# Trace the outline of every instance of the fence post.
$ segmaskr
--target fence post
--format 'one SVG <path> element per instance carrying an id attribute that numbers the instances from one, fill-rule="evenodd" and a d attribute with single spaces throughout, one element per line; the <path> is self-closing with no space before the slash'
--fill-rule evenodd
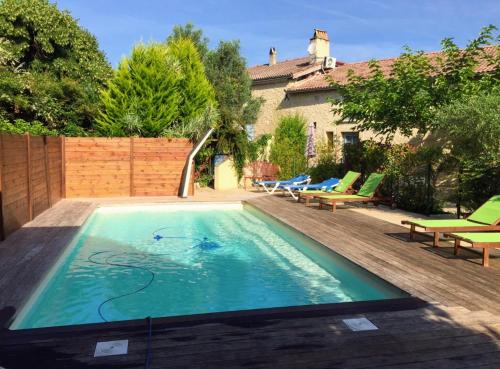
<path id="1" fill-rule="evenodd" d="M 48 203 L 48 207 L 51 208 L 52 206 L 52 197 L 51 188 L 52 190 L 50 172 L 49 162 L 48 145 L 48 141 L 47 136 L 43 136 L 44 152 L 45 175 L 46 179 L 46 186 Z"/>
<path id="2" fill-rule="evenodd" d="M 27 177 L 28 191 L 27 195 L 28 207 L 28 218 L 30 222 L 33 218 L 33 209 L 32 192 L 31 169 L 31 137 L 29 133 L 28 132 L 25 136 L 26 147 L 27 163 Z"/>
<path id="3" fill-rule="evenodd" d="M 130 186 L 129 188 L 131 197 L 135 196 L 134 181 L 134 139 L 132 135 L 130 138 L 130 160 L 129 158 L 130 164 Z"/>
<path id="4" fill-rule="evenodd" d="M 62 198 L 66 198 L 66 184 L 65 186 L 66 180 L 66 172 L 65 167 L 66 163 L 65 156 L 65 136 L 61 136 L 60 139 L 61 160 L 61 184 L 60 193 Z"/>

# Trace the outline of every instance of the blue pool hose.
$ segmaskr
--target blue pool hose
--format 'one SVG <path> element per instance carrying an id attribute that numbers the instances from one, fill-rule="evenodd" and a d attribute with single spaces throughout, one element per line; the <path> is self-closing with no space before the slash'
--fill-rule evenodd
<path id="1" fill-rule="evenodd" d="M 87 258 L 88 262 L 97 265 L 109 265 L 138 270 L 142 270 L 150 274 L 150 279 L 141 287 L 133 291 L 109 298 L 100 303 L 98 307 L 98 313 L 100 317 L 104 322 L 108 322 L 103 313 L 103 309 L 104 305 L 112 301 L 138 293 L 148 288 L 153 282 L 155 278 L 155 273 L 146 267 L 140 265 L 112 262 L 112 259 L 121 255 L 138 255 L 145 259 L 150 256 L 155 256 L 168 255 L 168 253 L 161 253 L 155 254 L 141 253 L 125 252 L 117 253 L 114 251 L 99 251 L 94 253 Z M 221 247 L 218 243 L 211 241 L 210 242 L 206 236 L 202 239 L 191 237 L 163 236 L 158 232 L 174 227 L 162 227 L 152 232 L 153 239 L 159 241 L 163 239 L 167 239 L 171 240 L 176 239 L 185 239 L 197 242 L 194 247 L 204 251 L 208 251 Z M 111 254 L 104 259 L 104 262 L 95 261 L 93 257 L 104 254 Z"/>

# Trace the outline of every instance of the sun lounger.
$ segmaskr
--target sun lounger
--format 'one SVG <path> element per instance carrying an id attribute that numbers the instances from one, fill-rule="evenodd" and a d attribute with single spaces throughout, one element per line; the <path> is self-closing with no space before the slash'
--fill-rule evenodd
<path id="1" fill-rule="evenodd" d="M 297 201 L 299 202 L 304 198 L 306 206 L 309 206 L 312 199 L 324 195 L 337 195 L 344 194 L 348 193 L 361 174 L 357 172 L 349 171 L 345 175 L 340 181 L 338 185 L 334 187 L 332 191 L 330 192 L 322 190 L 307 190 L 299 191 Z"/>
<path id="2" fill-rule="evenodd" d="M 445 236 L 455 239 L 454 246 L 454 254 L 458 255 L 460 247 L 463 247 L 460 242 L 465 242 L 469 244 L 473 248 L 483 248 L 483 259 L 482 264 L 485 268 L 489 266 L 489 254 L 490 248 L 500 248 L 500 232 L 460 232 L 458 233 L 446 233 Z"/>
<path id="3" fill-rule="evenodd" d="M 367 203 L 371 202 L 376 204 L 383 199 L 377 195 L 378 190 L 382 183 L 385 176 L 384 174 L 376 173 L 372 173 L 367 179 L 356 195 L 326 195 L 318 197 L 320 201 L 319 206 L 321 210 L 325 204 L 331 206 L 331 211 L 335 213 L 337 203 L 345 203 L 356 202 Z"/>
<path id="4" fill-rule="evenodd" d="M 327 191 L 327 190 L 331 191 L 340 183 L 340 179 L 336 178 L 331 178 L 322 182 L 314 184 L 292 185 L 286 185 L 284 186 L 280 185 L 280 187 L 283 187 L 293 198 L 297 200 L 299 195 L 295 194 L 299 191 Z"/>
<path id="5" fill-rule="evenodd" d="M 426 232 L 434 234 L 433 246 L 438 248 L 439 244 L 440 234 L 446 232 L 472 232 L 477 231 L 481 232 L 492 231 L 500 231 L 500 195 L 495 195 L 487 201 L 466 219 L 412 220 L 403 220 L 401 224 L 410 225 L 410 240 L 414 240 L 415 233 L 422 233 Z M 424 229 L 417 232 L 416 227 Z"/>
<path id="6" fill-rule="evenodd" d="M 256 182 L 256 185 L 261 186 L 264 188 L 267 193 L 272 194 L 281 186 L 290 185 L 297 185 L 307 183 L 311 182 L 310 181 L 310 176 L 308 175 L 299 175 L 288 180 L 276 181 L 260 181 Z"/>

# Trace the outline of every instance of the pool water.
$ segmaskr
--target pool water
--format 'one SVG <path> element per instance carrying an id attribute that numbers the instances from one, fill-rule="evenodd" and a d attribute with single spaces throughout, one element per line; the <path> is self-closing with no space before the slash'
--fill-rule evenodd
<path id="1" fill-rule="evenodd" d="M 21 312 L 11 328 L 18 329 L 137 319 L 149 316 L 160 317 L 263 308 L 399 298 L 409 295 L 324 247 L 253 208 L 236 204 L 187 205 L 159 205 L 98 208 L 91 216 L 74 241 Z"/>

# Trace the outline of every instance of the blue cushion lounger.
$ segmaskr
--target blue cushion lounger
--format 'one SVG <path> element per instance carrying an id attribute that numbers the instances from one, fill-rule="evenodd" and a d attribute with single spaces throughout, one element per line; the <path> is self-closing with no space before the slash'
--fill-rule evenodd
<path id="1" fill-rule="evenodd" d="M 308 175 L 299 175 L 288 180 L 276 181 L 260 181 L 256 182 L 257 187 L 258 186 L 262 186 L 267 193 L 272 194 L 281 186 L 288 185 L 297 185 L 307 183 L 311 182 L 310 181 L 310 176 Z"/>
<path id="2" fill-rule="evenodd" d="M 294 192 L 301 191 L 314 190 L 331 191 L 340 183 L 340 179 L 336 178 L 331 178 L 322 182 L 314 184 L 289 185 L 279 185 L 289 192 L 292 197 L 296 200 L 298 199 L 298 195 Z"/>

